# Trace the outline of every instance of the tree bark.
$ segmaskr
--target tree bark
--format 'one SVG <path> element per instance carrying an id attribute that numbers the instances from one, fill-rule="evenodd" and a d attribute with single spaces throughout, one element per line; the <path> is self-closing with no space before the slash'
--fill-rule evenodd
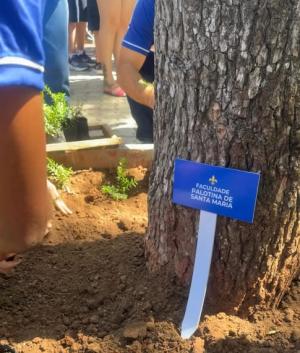
<path id="1" fill-rule="evenodd" d="M 200 212 L 171 204 L 174 159 L 177 157 L 222 166 L 262 173 L 254 225 L 248 225 L 241 222 L 219 217 L 208 296 L 217 309 L 229 312 L 244 312 L 257 305 L 276 307 L 300 268 L 300 107 L 300 34 L 300 1 L 262 0 L 184 0 L 156 0 L 156 27 L 155 34 L 157 91 L 154 128 L 155 132 L 155 157 L 149 192 L 149 228 L 146 240 L 146 252 L 149 268 L 155 272 L 165 265 L 185 284 L 189 283 L 192 271 L 198 218 Z"/>

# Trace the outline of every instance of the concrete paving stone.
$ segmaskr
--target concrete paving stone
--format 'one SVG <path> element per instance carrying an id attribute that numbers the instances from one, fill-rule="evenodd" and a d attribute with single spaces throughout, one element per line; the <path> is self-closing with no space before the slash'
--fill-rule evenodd
<path id="1" fill-rule="evenodd" d="M 126 141 L 139 142 L 135 137 L 136 129 L 136 125 L 134 120 L 131 116 L 126 98 L 113 97 L 105 94 L 103 94 L 103 76 L 95 74 L 95 71 L 90 70 L 89 72 L 81 73 L 71 72 L 70 78 L 71 94 L 71 105 L 81 104 L 84 114 L 87 118 L 90 125 L 108 124 L 115 133 Z"/>
<path id="2" fill-rule="evenodd" d="M 71 105 L 82 104 L 83 112 L 89 121 L 89 125 L 95 125 L 108 124 L 114 133 L 123 139 L 124 143 L 129 146 L 133 146 L 134 149 L 138 148 L 153 149 L 153 144 L 143 144 L 138 140 L 136 138 L 136 124 L 130 113 L 129 107 L 126 98 L 113 97 L 105 94 L 103 94 L 103 82 L 104 78 L 102 72 L 91 69 L 86 72 L 70 72 Z M 86 52 L 91 56 L 95 58 L 95 47 L 91 44 L 87 44 L 85 48 Z M 91 134 L 93 136 L 99 136 L 100 131 L 96 131 Z M 115 78 L 117 74 L 114 72 Z"/>

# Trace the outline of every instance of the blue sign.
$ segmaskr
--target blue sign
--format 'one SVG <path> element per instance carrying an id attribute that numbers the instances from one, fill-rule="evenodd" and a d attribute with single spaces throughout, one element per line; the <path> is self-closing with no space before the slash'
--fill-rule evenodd
<path id="1" fill-rule="evenodd" d="M 220 215 L 252 223 L 254 218 L 254 214 L 259 183 L 260 177 L 260 173 L 249 172 L 233 169 L 213 166 L 195 162 L 177 159 L 175 162 L 173 202 L 182 205 L 206 211 Z"/>

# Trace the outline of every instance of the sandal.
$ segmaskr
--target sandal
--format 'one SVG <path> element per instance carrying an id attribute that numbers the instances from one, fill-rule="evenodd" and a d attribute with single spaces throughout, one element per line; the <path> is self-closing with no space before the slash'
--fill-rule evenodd
<path id="1" fill-rule="evenodd" d="M 126 93 L 124 91 L 120 86 L 112 85 L 104 88 L 104 93 L 115 97 L 126 97 Z"/>

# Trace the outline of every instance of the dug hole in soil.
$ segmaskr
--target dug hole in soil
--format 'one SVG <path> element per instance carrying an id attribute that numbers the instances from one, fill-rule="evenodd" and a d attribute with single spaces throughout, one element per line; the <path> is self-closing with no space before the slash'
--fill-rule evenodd
<path id="1" fill-rule="evenodd" d="M 162 272 L 158 275 L 148 273 L 144 257 L 144 237 L 147 225 L 147 171 L 141 167 L 129 171 L 139 182 L 138 190 L 126 200 L 119 202 L 113 201 L 101 193 L 100 185 L 111 179 L 111 172 L 80 172 L 73 176 L 70 184 L 72 193 L 62 195 L 74 214 L 66 217 L 58 213 L 54 214 L 53 229 L 41 245 L 26 254 L 24 260 L 12 275 L 0 277 L 0 344 L 10 344 L 19 353 L 131 353 L 177 352 L 205 353 L 300 353 L 300 279 L 293 283 L 279 310 L 256 313 L 249 321 L 221 313 L 206 313 L 194 337 L 190 340 L 181 340 L 178 329 L 184 313 L 188 291 L 176 284 L 176 280 Z"/>

